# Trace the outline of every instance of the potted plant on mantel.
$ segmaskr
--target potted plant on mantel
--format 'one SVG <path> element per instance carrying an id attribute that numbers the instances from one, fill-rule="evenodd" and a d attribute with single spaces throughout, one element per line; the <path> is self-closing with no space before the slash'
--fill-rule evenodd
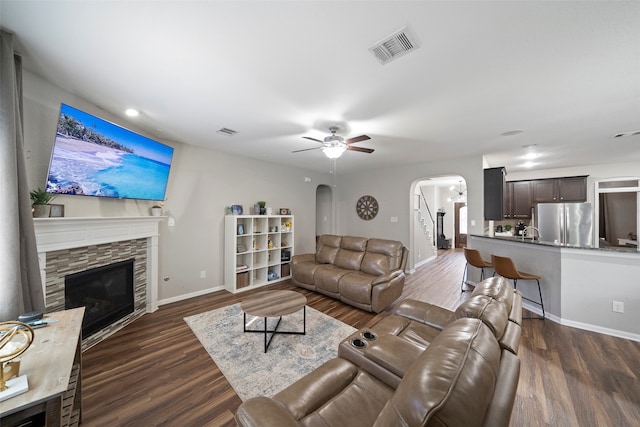
<path id="1" fill-rule="evenodd" d="M 33 217 L 38 218 L 48 218 L 50 215 L 51 207 L 49 204 L 55 197 L 55 195 L 48 193 L 44 190 L 40 188 L 30 191 L 30 196 L 32 203 L 32 211 Z"/>

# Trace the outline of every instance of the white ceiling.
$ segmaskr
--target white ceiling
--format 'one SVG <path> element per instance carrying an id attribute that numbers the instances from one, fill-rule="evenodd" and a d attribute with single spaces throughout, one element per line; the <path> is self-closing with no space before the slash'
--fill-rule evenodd
<path id="1" fill-rule="evenodd" d="M 640 136 L 613 138 L 615 133 L 640 130 L 640 2 L 592 2 L 278 1 L 46 1 L 0 0 L 0 25 L 17 34 L 26 69 L 122 118 L 121 124 L 134 123 L 160 138 L 202 146 L 277 163 L 325 172 L 334 166 L 318 149 L 294 154 L 290 151 L 318 146 L 302 136 L 325 137 L 329 123 L 343 123 L 345 138 L 366 134 L 372 138 L 356 145 L 376 149 L 373 154 L 346 152 L 338 161 L 342 173 L 484 153 L 490 166 L 506 166 L 508 171 L 522 170 L 524 145 L 534 144 L 542 157 L 535 160 L 537 169 L 640 160 Z M 405 25 L 420 46 L 417 50 L 382 66 L 367 48 Z M 125 118 L 123 111 L 131 106 L 142 111 L 137 119 Z M 238 132 L 233 138 L 216 133 L 222 126 Z M 519 135 L 500 136 L 511 130 L 523 130 Z"/>

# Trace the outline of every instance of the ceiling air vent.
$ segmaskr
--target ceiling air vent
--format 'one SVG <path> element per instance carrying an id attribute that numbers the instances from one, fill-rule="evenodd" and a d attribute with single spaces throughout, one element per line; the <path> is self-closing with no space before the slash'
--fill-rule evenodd
<path id="1" fill-rule="evenodd" d="M 615 138 L 623 137 L 640 135 L 640 130 L 635 130 L 637 131 L 632 131 L 619 133 L 614 135 Z"/>
<path id="2" fill-rule="evenodd" d="M 232 136 L 236 134 L 237 132 L 237 131 L 227 128 L 224 127 L 220 129 L 215 132 L 228 136 Z"/>
<path id="3" fill-rule="evenodd" d="M 375 57 L 379 60 L 381 64 L 385 64 L 397 58 L 418 48 L 417 45 L 410 35 L 406 27 L 405 26 L 391 35 L 369 47 L 369 51 L 373 53 Z"/>

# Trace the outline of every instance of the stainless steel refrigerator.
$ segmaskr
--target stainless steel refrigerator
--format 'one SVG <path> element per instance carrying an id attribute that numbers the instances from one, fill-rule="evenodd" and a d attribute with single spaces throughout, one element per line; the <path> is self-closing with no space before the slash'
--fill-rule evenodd
<path id="1" fill-rule="evenodd" d="M 592 219 L 593 211 L 591 203 L 541 203 L 537 205 L 536 211 L 537 227 L 539 231 L 539 242 L 555 244 L 562 246 L 581 247 L 591 247 L 593 243 Z"/>

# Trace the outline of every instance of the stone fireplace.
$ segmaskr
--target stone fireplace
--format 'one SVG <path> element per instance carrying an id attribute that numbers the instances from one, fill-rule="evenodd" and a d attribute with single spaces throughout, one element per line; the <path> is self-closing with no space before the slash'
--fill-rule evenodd
<path id="1" fill-rule="evenodd" d="M 134 260 L 133 283 L 134 305 L 133 312 L 105 326 L 82 341 L 83 350 L 96 344 L 146 313 L 157 310 L 158 261 L 158 223 L 163 218 L 153 217 L 132 217 L 116 218 L 54 218 L 34 219 L 41 274 L 45 297 L 46 312 L 65 310 L 65 277 L 89 270 L 132 259 Z"/>

